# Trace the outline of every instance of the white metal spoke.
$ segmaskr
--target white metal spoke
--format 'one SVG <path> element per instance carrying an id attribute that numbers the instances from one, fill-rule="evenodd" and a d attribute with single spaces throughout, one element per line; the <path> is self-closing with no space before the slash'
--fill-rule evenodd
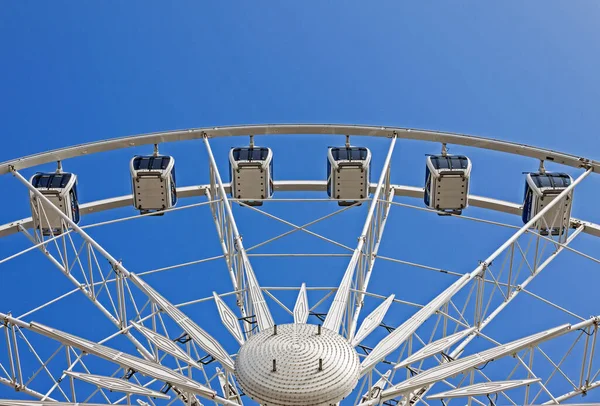
<path id="1" fill-rule="evenodd" d="M 223 215 L 212 214 L 216 220 L 220 218 L 216 223 L 232 281 L 235 291 L 242 290 L 242 284 L 246 281 L 251 302 L 250 306 L 254 310 L 259 330 L 263 330 L 273 327 L 274 323 L 270 313 L 242 242 L 227 194 L 225 189 L 207 136 L 202 137 L 209 156 L 211 187 L 209 198 L 212 202 L 211 207 L 214 213 L 222 211 Z M 238 303 L 243 317 L 247 317 L 246 311 L 248 307 L 243 295 L 238 295 Z M 219 199 L 215 200 L 218 193 Z"/>
<path id="2" fill-rule="evenodd" d="M 383 193 L 390 193 L 389 188 L 389 174 L 391 159 L 397 139 L 395 135 L 392 138 L 376 189 L 371 201 L 365 222 L 355 250 L 337 291 L 332 304 L 322 327 L 338 332 L 350 298 L 350 291 L 355 272 L 358 266 L 357 278 L 358 282 L 357 288 L 361 291 L 366 290 L 366 288 L 372 267 L 372 261 L 376 258 L 372 256 L 372 244 L 378 245 L 378 241 L 383 231 L 383 224 L 373 232 L 374 214 L 378 206 L 379 196 Z M 358 318 L 358 314 L 362 305 L 362 295 L 359 294 L 354 318 L 351 313 L 346 315 L 350 322 L 348 325 L 348 337 L 351 338 L 354 332 Z M 365 246 L 368 251 L 363 253 Z M 369 261 L 368 265 L 365 261 Z"/>

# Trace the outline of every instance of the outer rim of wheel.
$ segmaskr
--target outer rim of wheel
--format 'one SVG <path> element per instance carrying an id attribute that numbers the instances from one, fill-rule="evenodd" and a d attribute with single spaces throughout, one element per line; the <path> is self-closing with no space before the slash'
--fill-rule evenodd
<path id="1" fill-rule="evenodd" d="M 594 172 L 600 172 L 600 161 L 552 150 L 517 143 L 482 137 L 455 133 L 397 127 L 351 125 L 347 124 L 257 124 L 232 126 L 197 128 L 135 135 L 82 144 L 27 156 L 0 163 L 0 176 L 9 173 L 11 167 L 18 170 L 43 164 L 90 154 L 143 145 L 198 139 L 205 137 L 214 138 L 233 136 L 264 135 L 340 135 L 365 136 L 389 138 L 395 136 L 399 139 L 409 139 L 452 144 L 498 151 L 552 162 L 577 168 L 591 167 Z"/>

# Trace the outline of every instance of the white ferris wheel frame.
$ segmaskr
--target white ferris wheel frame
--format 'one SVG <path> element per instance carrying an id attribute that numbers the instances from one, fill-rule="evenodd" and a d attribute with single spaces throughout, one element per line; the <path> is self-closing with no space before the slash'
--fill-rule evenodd
<path id="1" fill-rule="evenodd" d="M 517 241 L 561 199 L 593 172 L 600 172 L 600 162 L 559 152 L 509 142 L 458 134 L 401 128 L 346 125 L 274 124 L 193 129 L 125 137 L 64 148 L 0 163 L 0 175 L 11 173 L 43 202 L 46 198 L 20 174 L 19 170 L 43 164 L 96 153 L 136 146 L 196 139 L 203 140 L 209 155 L 210 184 L 177 188 L 178 197 L 206 196 L 213 214 L 223 251 L 228 267 L 234 290 L 228 294 L 235 294 L 243 324 L 249 324 L 248 317 L 254 317 L 259 331 L 275 326 L 263 294 L 277 300 L 269 291 L 278 289 L 260 287 L 250 264 L 250 257 L 243 245 L 231 207 L 232 202 L 244 204 L 228 197 L 229 185 L 222 182 L 210 145 L 210 139 L 229 136 L 311 134 L 382 137 L 392 139 L 379 180 L 370 186 L 372 197 L 364 200 L 370 204 L 365 223 L 340 286 L 330 291 L 336 295 L 324 321 L 323 327 L 336 331 L 342 328 L 342 334 L 350 339 L 368 334 L 381 323 L 387 308 L 371 313 L 359 328 L 358 321 L 364 297 L 371 294 L 367 289 L 376 258 L 392 260 L 378 255 L 378 249 L 390 208 L 400 203 L 394 201 L 395 196 L 423 197 L 423 188 L 391 184 L 389 174 L 395 144 L 398 139 L 411 139 L 481 148 L 514 154 L 582 169 L 582 174 L 556 199 L 516 232 L 471 272 L 463 275 L 452 285 L 429 303 L 421 306 L 417 314 L 394 330 L 363 358 L 364 385 L 370 393 L 379 384 L 372 382 L 372 377 L 385 376 L 378 371 L 373 372 L 374 367 L 410 338 L 411 343 L 418 327 L 432 315 L 442 313 L 449 315 L 448 306 L 453 296 L 472 280 L 482 280 L 475 284 L 494 284 L 502 291 L 501 284 L 506 290 L 505 301 L 475 325 L 462 324 L 472 330 L 447 357 L 455 360 L 474 337 L 485 335 L 481 331 L 564 249 L 575 251 L 569 245 L 581 232 L 600 237 L 600 225 L 572 218 L 568 227 L 575 230 L 567 239 L 559 241 L 537 235 L 538 240 L 552 241 L 556 250 L 544 260 L 530 266 L 531 274 L 517 286 L 504 285 L 496 279 L 490 270 L 491 263 L 502 254 L 521 249 Z M 34 245 L 31 249 L 39 248 L 112 321 L 122 334 L 126 334 L 146 360 L 157 360 L 130 332 L 125 311 L 127 281 L 131 281 L 150 299 L 157 312 L 159 307 L 177 320 L 182 313 L 126 268 L 80 227 L 59 211 L 65 225 L 82 238 L 88 250 L 94 250 L 109 261 L 116 275 L 111 281 L 116 282 L 119 306 L 113 314 L 93 297 L 93 281 L 84 285 L 69 274 L 66 262 L 57 259 L 48 252 L 45 245 L 58 238 L 43 239 L 26 231 L 34 225 L 31 218 L 19 220 L 0 226 L 0 238 L 19 232 L 27 235 Z M 15 336 L 28 329 L 44 333 L 34 324 L 0 313 L 0 318 L 4 319 L 7 345 L 11 360 L 12 379 L 0 378 L 0 383 L 18 388 L 42 400 L 50 399 L 49 394 L 60 385 L 56 381 L 52 390 L 45 394 L 28 389 L 23 380 Z M 581 319 L 581 321 L 565 330 L 582 329 L 588 332 L 580 382 L 572 391 L 555 397 L 540 380 L 535 381 L 554 403 L 561 402 L 600 386 L 600 380 L 591 379 L 595 337 L 588 353 L 589 337 L 598 329 L 598 318 Z M 386 378 L 377 397 L 360 404 L 369 405 L 392 400 L 401 396 L 405 403 L 423 402 L 429 387 L 434 381 L 411 386 L 409 393 Z M 227 369 L 229 354 L 221 354 L 213 341 L 195 324 L 184 329 L 197 345 L 215 358 Z M 191 402 L 192 396 L 207 397 L 225 405 L 237 404 L 225 395 L 221 397 L 206 388 L 195 389 L 181 381 L 171 387 L 184 402 Z M 522 205 L 481 196 L 469 195 L 469 205 L 519 215 Z M 129 195 L 106 199 L 81 205 L 81 214 L 94 213 L 130 205 L 133 197 Z M 275 191 L 326 191 L 326 181 L 279 180 L 274 183 Z M 52 339 L 87 353 L 86 348 L 56 333 Z M 535 377 L 531 369 L 533 357 L 528 364 L 517 356 L 520 363 Z M 307 231 L 304 227 L 288 223 L 297 231 Z M 483 309 L 483 293 L 476 307 Z M 231 370 L 223 378 L 229 382 Z M 221 295 L 215 295 L 214 299 L 218 304 Z M 71 375 L 64 374 L 62 378 L 74 379 Z M 153 377 L 160 380 L 163 375 L 157 374 Z M 584 369 L 588 378 L 583 383 Z M 232 311 L 225 306 L 220 311 Z M 393 297 L 386 302 L 399 301 Z M 308 305 L 300 307 L 305 313 Z M 125 362 L 122 366 L 134 369 Z M 541 338 L 535 345 L 547 340 Z M 306 293 L 304 285 L 299 291 Z M 560 370 L 560 363 L 553 373 Z M 225 325 L 233 333 L 232 327 Z"/>

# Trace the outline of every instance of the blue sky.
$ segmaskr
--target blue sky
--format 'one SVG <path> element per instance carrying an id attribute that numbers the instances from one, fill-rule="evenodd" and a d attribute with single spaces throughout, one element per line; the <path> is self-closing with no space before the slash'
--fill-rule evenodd
<path id="1" fill-rule="evenodd" d="M 597 24 L 600 6 L 593 2 L 444 2 L 434 4 L 384 1 L 367 5 L 363 2 L 240 2 L 228 5 L 185 1 L 169 4 L 157 2 L 6 2 L 0 14 L 0 112 L 1 161 L 68 145 L 133 134 L 183 128 L 239 124 L 300 122 L 374 124 L 460 132 L 535 145 L 599 159 L 598 69 L 600 58 Z M 467 273 L 509 236 L 511 231 L 393 207 L 381 254 Z M 92 235 L 135 272 L 220 254 L 209 210 L 205 206 L 159 218 L 148 218 L 92 230 Z M 0 295 L 0 311 L 21 314 L 73 287 L 37 252 L 0 266 L 1 284 L 14 287 Z M 532 286 L 532 290 L 586 317 L 599 312 L 585 286 L 600 281 L 596 264 L 566 253 Z M 536 161 L 451 145 L 451 152 L 467 153 L 474 159 L 472 193 L 520 202 L 524 171 L 537 169 Z M 150 153 L 147 147 L 65 161 L 65 168 L 80 175 L 80 199 L 85 202 L 129 193 L 128 161 L 134 153 Z M 344 142 L 342 137 L 257 137 L 257 143 L 273 147 L 278 179 L 324 179 L 326 146 Z M 253 258 L 253 264 L 263 286 L 337 285 L 347 259 L 292 260 Z M 151 276 L 146 279 L 176 303 L 231 289 L 222 260 Z M 423 304 L 455 279 L 388 263 L 377 263 L 372 290 Z M 83 297 L 72 296 L 31 318 L 98 340 L 113 331 L 102 320 L 90 331 L 90 321 L 101 318 Z M 506 341 L 559 323 L 564 319 L 548 309 L 523 298 L 488 328 L 497 340 Z M 424 154 L 439 152 L 439 145 L 400 140 L 394 156 L 392 182 L 420 187 L 424 170 Z M 161 146 L 161 151 L 176 156 L 179 185 L 205 184 L 208 180 L 206 151 L 199 141 Z M 245 244 L 251 245 L 289 229 L 248 210 L 235 208 Z M 26 192 L 17 181 L 8 176 L 0 178 L 3 196 L 0 224 L 30 215 Z M 352 247 L 361 229 L 365 206 L 313 229 Z M 332 203 L 318 203 L 316 207 L 272 202 L 265 209 L 299 225 L 337 209 Z M 594 175 L 576 192 L 574 216 L 600 223 L 594 202 L 598 197 L 598 180 Z M 260 252 L 344 252 L 299 234 Z M 234 352 L 235 347 L 219 325 L 212 307 L 190 307 L 190 311 Z M 220 168 L 227 170 L 226 151 L 247 139 L 223 139 L 212 143 Z M 388 141 L 353 139 L 372 148 L 374 170 L 381 168 Z M 27 247 L 24 237 L 16 235 L 0 241 L 0 258 Z M 131 207 L 83 218 L 84 224 L 135 214 Z M 519 219 L 469 208 L 468 214 L 519 225 Z M 593 255 L 598 251 L 598 241 L 584 235 L 574 246 Z M 411 311 L 399 307 L 388 323 L 399 324 Z M 16 396 L 10 389 L 0 386 L 0 397 Z"/>

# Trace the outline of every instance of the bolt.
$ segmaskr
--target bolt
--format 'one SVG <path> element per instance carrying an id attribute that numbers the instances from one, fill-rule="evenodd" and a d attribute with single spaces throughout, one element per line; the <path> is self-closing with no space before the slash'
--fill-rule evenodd
<path id="1" fill-rule="evenodd" d="M 322 360 L 323 362 L 322 358 L 319 358 L 319 369 L 317 370 L 322 371 L 323 369 L 323 364 Z"/>
<path id="2" fill-rule="evenodd" d="M 320 323 L 318 326 L 318 330 L 317 335 L 321 335 L 321 331 L 322 327 Z"/>
<path id="3" fill-rule="evenodd" d="M 274 328 L 274 334 L 272 335 L 277 335 L 277 326 L 275 323 Z"/>
<path id="4" fill-rule="evenodd" d="M 276 372 L 276 361 L 277 360 L 273 359 L 273 372 Z"/>

